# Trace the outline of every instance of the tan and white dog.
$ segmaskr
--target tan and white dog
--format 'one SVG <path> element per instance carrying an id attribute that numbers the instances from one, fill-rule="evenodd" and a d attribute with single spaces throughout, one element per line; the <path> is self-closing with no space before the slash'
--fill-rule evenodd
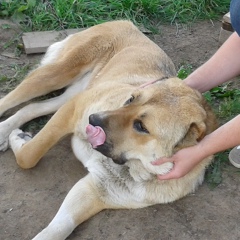
<path id="1" fill-rule="evenodd" d="M 163 51 L 136 28 L 130 21 L 117 21 L 98 25 L 68 37 L 63 41 L 53 44 L 48 50 L 39 67 L 28 75 L 24 81 L 14 90 L 0 100 L 0 115 L 12 107 L 37 97 L 58 89 L 66 88 L 65 92 L 60 96 L 40 102 L 28 104 L 6 120 L 0 123 L 0 149 L 5 150 L 10 146 L 14 153 L 19 166 L 26 169 L 34 167 L 46 152 L 62 138 L 72 133 L 72 147 L 76 156 L 89 171 L 88 175 L 79 181 L 67 195 L 58 212 L 49 225 L 33 239 L 40 240 L 58 240 L 67 238 L 78 225 L 103 209 L 140 208 L 160 203 L 167 203 L 178 199 L 194 191 L 203 180 L 205 168 L 210 162 L 212 157 L 207 158 L 198 165 L 187 175 L 177 180 L 158 181 L 156 175 L 168 172 L 174 166 L 170 162 L 154 167 L 151 162 L 163 156 L 170 156 L 179 149 L 196 144 L 201 139 L 216 128 L 216 122 L 213 114 L 205 102 L 200 93 L 188 87 L 175 77 L 176 73 L 173 63 Z M 43 129 L 33 138 L 18 129 L 24 123 L 34 118 L 56 112 Z"/>

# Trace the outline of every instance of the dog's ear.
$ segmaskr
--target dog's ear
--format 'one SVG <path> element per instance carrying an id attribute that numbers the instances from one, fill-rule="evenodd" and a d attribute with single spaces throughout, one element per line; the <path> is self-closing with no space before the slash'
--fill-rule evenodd
<path id="1" fill-rule="evenodd" d="M 218 123 L 215 115 L 208 104 L 205 100 L 206 99 L 202 99 L 201 105 L 206 114 L 206 117 L 202 120 L 199 116 L 196 120 L 195 118 L 196 121 L 190 123 L 186 128 L 186 129 L 185 133 L 181 139 L 175 146 L 173 150 L 174 153 L 183 148 L 195 145 L 196 144 L 203 139 L 206 135 L 211 133 L 213 131 L 218 127 Z"/>
<path id="2" fill-rule="evenodd" d="M 183 136 L 178 142 L 175 146 L 173 151 L 174 153 L 183 148 L 184 148 L 195 145 L 198 142 L 206 135 L 206 130 L 207 128 L 205 123 L 204 122 L 198 123 L 200 122 L 192 122 L 187 129 L 187 130 Z"/>

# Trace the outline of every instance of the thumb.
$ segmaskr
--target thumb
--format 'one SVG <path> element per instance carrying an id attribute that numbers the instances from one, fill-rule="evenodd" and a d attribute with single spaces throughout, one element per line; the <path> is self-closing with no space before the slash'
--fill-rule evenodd
<path id="1" fill-rule="evenodd" d="M 160 165 L 167 162 L 172 162 L 171 159 L 172 158 L 163 157 L 161 158 L 160 158 L 156 160 L 151 162 L 152 165 Z"/>

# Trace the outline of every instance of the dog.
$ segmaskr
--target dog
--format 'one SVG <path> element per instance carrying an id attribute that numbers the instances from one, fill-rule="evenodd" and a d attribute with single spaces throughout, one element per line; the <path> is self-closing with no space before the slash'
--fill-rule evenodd
<path id="1" fill-rule="evenodd" d="M 66 239 L 77 226 L 104 209 L 133 209 L 146 207 L 156 204 L 172 202 L 194 191 L 203 182 L 205 169 L 212 160 L 212 156 L 205 159 L 200 163 L 187 175 L 179 179 L 161 181 L 157 180 L 157 174 L 165 174 L 173 168 L 173 163 L 168 162 L 158 166 L 153 166 L 152 161 L 164 156 L 169 157 L 179 150 L 196 144 L 206 135 L 212 132 L 217 126 L 216 118 L 207 103 L 199 92 L 189 87 L 176 77 L 176 71 L 174 65 L 166 53 L 148 38 L 129 21 L 115 21 L 97 25 L 78 33 L 69 36 L 65 39 L 50 46 L 38 67 L 34 70 L 11 92 L 0 100 L 0 115 L 12 108 L 22 103 L 56 90 L 66 88 L 62 95 L 38 102 L 31 102 L 22 108 L 13 115 L 0 123 L 0 149 L 3 151 L 10 147 L 15 155 L 17 163 L 20 167 L 26 169 L 34 167 L 48 150 L 61 139 L 70 134 L 72 135 L 72 148 L 76 156 L 88 170 L 88 174 L 83 178 L 70 190 L 56 215 L 47 227 L 32 239 L 37 240 L 55 240 Z M 43 128 L 33 137 L 18 128 L 35 117 L 55 113 Z"/>

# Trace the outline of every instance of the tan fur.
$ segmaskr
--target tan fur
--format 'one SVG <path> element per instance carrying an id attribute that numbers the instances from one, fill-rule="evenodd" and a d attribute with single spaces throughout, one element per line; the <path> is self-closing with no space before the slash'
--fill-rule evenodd
<path id="1" fill-rule="evenodd" d="M 8 146 L 8 136 L 10 146 L 15 154 L 17 163 L 23 168 L 33 168 L 46 152 L 62 138 L 72 133 L 72 145 L 75 155 L 89 171 L 88 175 L 77 183 L 68 194 L 57 214 L 49 225 L 33 239 L 65 239 L 73 230 L 76 226 L 103 209 L 110 208 L 139 208 L 154 204 L 174 201 L 195 190 L 198 185 L 202 183 L 205 168 L 210 162 L 212 157 L 205 159 L 192 171 L 184 177 L 178 180 L 158 181 L 155 175 L 168 172 L 173 167 L 172 163 L 166 163 L 159 166 L 153 166 L 151 162 L 163 156 L 170 156 L 180 149 L 195 144 L 216 127 L 215 117 L 199 92 L 188 87 L 177 78 L 175 69 L 173 64 L 166 54 L 155 44 L 140 32 L 133 24 L 127 21 L 117 21 L 99 25 L 71 36 L 64 40 L 51 46 L 37 69 L 30 73 L 19 86 L 0 101 L 0 115 L 10 108 L 33 98 L 64 87 L 68 88 L 61 96 L 38 103 L 31 103 L 6 120 L 0 123 L 0 149 L 5 150 Z M 17 128 L 35 117 L 51 113 L 57 111 L 42 130 L 32 139 Z M 89 121 L 97 122 L 104 130 L 106 134 L 106 142 L 94 150 L 87 140 L 86 127 Z M 162 79 L 152 84 L 147 82 Z"/>

